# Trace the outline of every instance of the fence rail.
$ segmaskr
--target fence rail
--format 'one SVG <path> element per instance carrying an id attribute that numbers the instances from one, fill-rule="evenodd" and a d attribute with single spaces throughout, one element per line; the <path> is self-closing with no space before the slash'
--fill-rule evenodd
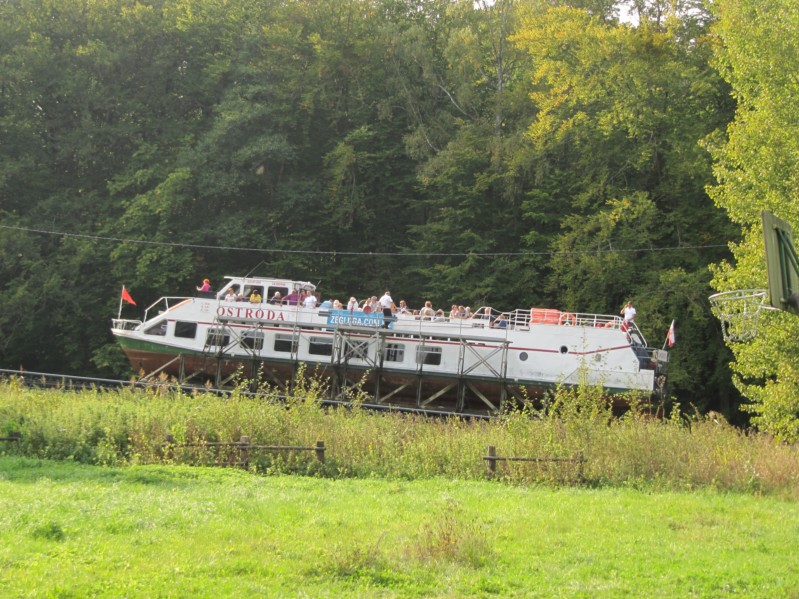
<path id="1" fill-rule="evenodd" d="M 583 475 L 582 469 L 583 465 L 586 461 L 581 453 L 574 457 L 570 458 L 544 457 L 530 457 L 498 456 L 496 453 L 496 447 L 490 444 L 487 449 L 487 455 L 482 458 L 487 464 L 487 478 L 491 479 L 496 475 L 497 469 L 497 462 L 511 462 L 554 463 L 572 463 L 577 464 L 578 470 L 577 475 L 580 480 Z"/>
<path id="2" fill-rule="evenodd" d="M 320 463 L 324 463 L 326 447 L 324 441 L 317 441 L 315 445 L 310 447 L 302 446 L 274 445 L 251 444 L 249 436 L 242 436 L 238 442 L 207 442 L 185 443 L 177 443 L 173 435 L 169 434 L 166 437 L 166 445 L 169 447 L 230 447 L 239 449 L 239 460 L 238 464 L 246 467 L 248 465 L 251 451 L 255 450 L 272 451 L 311 451 L 315 452 L 315 457 Z"/>
<path id="3" fill-rule="evenodd" d="M 2 441 L 19 442 L 21 439 L 21 433 L 17 432 L 13 432 L 8 435 L 9 436 L 1 437 L 0 436 L 0 441 Z"/>

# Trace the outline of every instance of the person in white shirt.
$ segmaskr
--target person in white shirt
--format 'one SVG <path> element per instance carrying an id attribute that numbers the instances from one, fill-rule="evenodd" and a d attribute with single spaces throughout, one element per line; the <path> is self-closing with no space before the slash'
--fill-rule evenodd
<path id="1" fill-rule="evenodd" d="M 383 314 L 383 328 L 388 328 L 390 322 L 391 322 L 393 314 L 392 309 L 394 307 L 394 303 L 389 291 L 387 290 L 382 297 L 378 300 L 379 304 L 382 308 Z"/>
<path id="2" fill-rule="evenodd" d="M 631 301 L 628 301 L 619 313 L 624 315 L 624 322 L 627 326 L 634 321 L 636 314 L 636 310 L 633 305 Z"/>
<path id="3" fill-rule="evenodd" d="M 312 293 L 308 293 L 303 302 L 305 309 L 315 309 L 317 302 L 317 297 Z"/>
<path id="4" fill-rule="evenodd" d="M 358 309 L 358 302 L 356 298 L 355 297 L 351 297 L 347 305 L 347 310 L 351 313 Z"/>

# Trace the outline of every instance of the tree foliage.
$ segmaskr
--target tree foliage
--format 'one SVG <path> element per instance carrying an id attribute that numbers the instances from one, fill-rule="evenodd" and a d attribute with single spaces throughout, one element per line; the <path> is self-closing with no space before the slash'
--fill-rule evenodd
<path id="1" fill-rule="evenodd" d="M 732 246 L 734 261 L 721 262 L 715 269 L 714 286 L 719 291 L 767 287 L 760 211 L 768 209 L 796 229 L 799 225 L 799 199 L 796 194 L 799 177 L 799 115 L 796 110 L 795 99 L 799 90 L 799 44 L 795 35 L 799 24 L 799 7 L 788 1 L 764 3 L 747 0 L 726 0 L 715 7 L 718 17 L 714 32 L 718 39 L 716 55 L 717 65 L 732 87 L 738 105 L 734 121 L 728 126 L 726 139 L 712 137 L 707 140 L 715 159 L 715 173 L 719 184 L 709 189 L 714 200 L 742 230 L 742 240 Z M 787 313 L 766 313 L 757 336 L 749 343 L 731 343 L 735 358 L 733 365 L 736 385 L 752 403 L 745 407 L 756 415 L 752 421 L 783 440 L 799 440 L 799 320 Z"/>
<path id="2" fill-rule="evenodd" d="M 726 257 L 726 248 L 708 249 L 737 236 L 703 190 L 711 181 L 710 158 L 697 142 L 724 127 L 733 114 L 727 85 L 709 65 L 708 14 L 689 2 L 635 1 L 638 27 L 617 21 L 624 3 L 605 0 L 546 2 L 535 0 L 322 0 L 314 2 L 191 0 L 39 0 L 0 4 L 0 246 L 0 355 L 5 366 L 119 375 L 126 369 L 107 329 L 124 283 L 142 307 L 166 293 L 188 293 L 205 275 L 219 283 L 224 275 L 254 272 L 320 281 L 323 293 L 344 299 L 389 289 L 413 306 L 431 298 L 438 307 L 458 303 L 506 308 L 536 306 L 615 313 L 628 296 L 637 302 L 644 331 L 656 345 L 676 317 L 681 341 L 670 365 L 674 392 L 682 400 L 718 407 L 732 397 L 718 330 L 701 298 L 709 294 L 707 263 Z"/>

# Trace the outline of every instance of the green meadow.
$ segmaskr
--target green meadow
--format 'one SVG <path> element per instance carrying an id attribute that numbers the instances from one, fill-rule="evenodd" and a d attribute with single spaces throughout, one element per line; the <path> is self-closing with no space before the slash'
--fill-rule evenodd
<path id="1" fill-rule="evenodd" d="M 14 457 L 0 458 L 0 594 L 4 597 L 255 597 L 788 597 L 799 597 L 799 504 L 784 499 L 714 492 L 646 492 L 628 489 L 547 488 L 508 485 L 496 482 L 452 480 L 329 479 L 294 476 L 258 476 L 241 470 L 172 466 L 99 467 Z"/>
<path id="2" fill-rule="evenodd" d="M 259 398 L 236 392 L 226 398 L 203 392 L 186 393 L 156 386 L 148 390 L 44 391 L 13 380 L 0 383 L 0 437 L 18 435 L 18 441 L 0 441 L 0 597 L 799 597 L 799 449 L 754 432 L 736 429 L 717 419 L 690 418 L 675 409 L 668 420 L 655 420 L 635 408 L 622 418 L 612 418 L 602 400 L 589 389 L 561 390 L 546 410 L 523 409 L 486 421 L 371 412 L 358 407 L 327 409 L 316 399 L 324 394 L 312 381 L 300 383 L 287 401 L 266 390 Z M 484 458 L 490 445 L 503 457 L 534 457 L 540 461 L 500 461 L 490 479 Z M 250 449 L 243 463 L 237 446 L 212 444 L 239 441 L 243 435 L 262 448 Z M 324 461 L 315 452 L 272 447 L 313 447 L 318 440 L 325 443 Z"/>

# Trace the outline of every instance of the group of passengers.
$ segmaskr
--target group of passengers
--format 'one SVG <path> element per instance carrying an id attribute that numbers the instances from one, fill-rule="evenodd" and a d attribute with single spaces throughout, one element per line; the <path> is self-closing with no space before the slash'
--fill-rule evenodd
<path id="1" fill-rule="evenodd" d="M 479 308 L 473 313 L 469 306 L 452 304 L 448 314 L 442 309 L 434 310 L 430 300 L 426 301 L 421 309 L 413 310 L 408 307 L 406 301 L 401 299 L 397 306 L 391 297 L 390 292 L 386 291 L 380 298 L 374 295 L 366 298 L 361 304 L 355 297 L 350 297 L 346 307 L 337 299 L 328 299 L 319 304 L 320 309 L 334 310 L 361 311 L 368 314 L 382 312 L 386 320 L 401 315 L 424 321 L 455 321 L 469 319 L 483 319 L 491 328 L 508 328 L 508 319 L 506 313 L 492 314 L 491 307 Z M 309 290 L 295 289 L 284 297 L 280 291 L 275 291 L 272 297 L 268 299 L 268 304 L 279 305 L 302 306 L 307 309 L 316 309 L 318 300 L 315 293 Z M 252 304 L 262 304 L 261 287 L 244 288 L 240 294 L 238 285 L 231 285 L 223 298 L 227 301 L 247 301 Z M 623 316 L 623 330 L 629 328 L 634 321 L 637 311 L 629 300 L 620 312 Z M 575 324 L 574 314 L 558 312 L 559 324 Z M 204 279 L 202 285 L 197 287 L 197 291 L 205 293 L 213 293 L 209 279 Z M 612 328 L 617 323 L 610 321 L 603 326 Z M 532 323 L 536 309 L 532 307 L 530 317 Z"/>
<path id="2" fill-rule="evenodd" d="M 346 307 L 348 311 L 353 312 L 359 310 L 368 313 L 372 313 L 381 311 L 387 316 L 404 316 L 426 321 L 453 321 L 469 319 L 489 319 L 493 322 L 497 318 L 491 315 L 491 308 L 479 308 L 475 314 L 469 306 L 453 304 L 448 314 L 444 309 L 434 309 L 431 300 L 426 300 L 420 309 L 411 309 L 404 299 L 395 304 L 388 291 L 380 298 L 373 296 L 367 297 L 363 302 L 359 302 L 355 297 L 351 297 Z"/>
<path id="3" fill-rule="evenodd" d="M 453 304 L 448 314 L 442 309 L 434 309 L 430 300 L 425 301 L 421 309 L 410 309 L 405 300 L 400 300 L 399 304 L 395 304 L 388 290 L 379 298 L 375 295 L 367 297 L 363 302 L 359 302 L 355 297 L 351 297 L 345 307 L 338 299 L 327 299 L 317 306 L 322 309 L 345 310 L 350 312 L 361 311 L 365 313 L 377 313 L 382 312 L 385 317 L 407 316 L 424 321 L 454 321 L 474 318 L 490 320 L 491 326 L 503 326 L 504 320 L 500 317 L 492 316 L 490 308 L 480 308 L 474 314 L 469 306 Z M 303 306 L 307 309 L 316 309 L 318 301 L 314 291 L 295 289 L 283 296 L 278 290 L 266 302 L 275 305 Z M 238 285 L 231 285 L 224 296 L 224 301 L 248 302 L 252 304 L 262 304 L 261 287 L 244 288 L 240 290 Z M 210 291 L 210 282 L 206 278 L 198 291 Z"/>

